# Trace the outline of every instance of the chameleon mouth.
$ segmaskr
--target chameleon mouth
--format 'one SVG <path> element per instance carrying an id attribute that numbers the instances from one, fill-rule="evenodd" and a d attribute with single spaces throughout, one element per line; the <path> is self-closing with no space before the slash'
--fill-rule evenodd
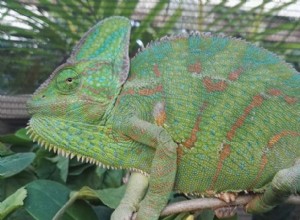
<path id="1" fill-rule="evenodd" d="M 42 120 L 32 117 L 26 127 L 27 132 L 26 133 L 33 142 L 37 142 L 40 146 L 49 151 L 70 159 L 77 158 L 78 161 L 84 163 L 89 163 L 100 167 L 105 169 L 109 169 L 116 170 L 125 169 L 134 172 L 138 172 L 146 176 L 149 176 L 149 174 L 140 169 L 133 167 L 126 167 L 104 163 L 90 156 L 84 155 L 81 153 L 69 150 L 62 146 L 66 145 L 68 144 L 57 144 L 55 139 L 60 139 L 58 138 L 65 139 L 58 135 L 51 139 L 49 133 L 48 135 L 45 131 L 49 132 L 50 129 L 43 125 L 41 127 Z M 85 153 L 88 149 L 84 149 Z M 96 152 L 100 154 L 102 152 Z"/>
<path id="2" fill-rule="evenodd" d="M 37 142 L 38 144 L 39 145 L 50 152 L 52 151 L 53 152 L 57 154 L 67 158 L 72 159 L 76 157 L 79 162 L 88 163 L 93 164 L 106 169 L 123 169 L 121 168 L 112 166 L 104 164 L 100 162 L 93 158 L 78 154 L 62 149 L 62 148 L 50 143 L 49 143 L 40 136 L 34 129 L 31 125 L 30 122 L 26 128 L 27 132 L 26 133 L 33 142 Z"/>
<path id="3" fill-rule="evenodd" d="M 51 143 L 39 134 L 36 130 L 38 130 L 35 126 L 36 123 L 32 122 L 32 119 L 30 119 L 29 123 L 28 123 L 26 128 L 27 132 L 26 133 L 33 142 L 37 142 L 40 146 L 47 150 L 51 152 L 51 151 L 57 154 L 70 159 L 77 158 L 77 161 L 84 163 L 88 163 L 96 165 L 105 169 L 122 169 L 122 167 L 117 167 L 106 164 L 103 163 L 93 158 L 66 150 L 64 148 L 57 145 Z"/>

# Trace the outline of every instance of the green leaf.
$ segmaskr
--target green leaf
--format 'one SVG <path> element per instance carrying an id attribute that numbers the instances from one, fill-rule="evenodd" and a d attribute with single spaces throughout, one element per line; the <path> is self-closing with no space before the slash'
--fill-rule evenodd
<path id="1" fill-rule="evenodd" d="M 32 141 L 26 133 L 27 132 L 25 128 L 21 128 L 23 129 L 19 129 L 15 134 L 15 136 L 25 141 L 32 142 Z"/>
<path id="2" fill-rule="evenodd" d="M 0 141 L 4 143 L 11 144 L 23 144 L 24 142 L 25 141 L 17 137 L 13 134 L 7 134 L 5 135 L 0 135 Z"/>
<path id="3" fill-rule="evenodd" d="M 82 174 L 85 170 L 92 166 L 94 166 L 88 163 L 84 164 L 80 163 L 79 165 L 73 166 L 73 160 L 72 160 L 68 163 L 70 164 L 69 175 L 73 176 L 77 176 Z"/>
<path id="4" fill-rule="evenodd" d="M 10 216 L 5 219 L 9 220 L 33 220 L 32 218 L 24 208 L 25 207 L 20 207 L 20 208 L 16 210 L 12 213 L 9 215 Z"/>
<path id="5" fill-rule="evenodd" d="M 0 201 L 2 201 L 15 192 L 20 188 L 33 181 L 36 180 L 36 177 L 34 173 L 29 169 L 25 169 L 25 170 L 11 177 L 3 179 L 0 179 Z"/>
<path id="6" fill-rule="evenodd" d="M 62 218 L 64 220 L 80 220 L 84 219 L 91 220 L 97 220 L 97 216 L 91 205 L 90 205 L 86 202 L 82 200 L 77 200 L 67 209 Z"/>
<path id="7" fill-rule="evenodd" d="M 5 156 L 9 155 L 13 153 L 6 145 L 0 142 L 0 156 Z"/>
<path id="8" fill-rule="evenodd" d="M 213 210 L 209 209 L 207 210 L 200 211 L 202 212 L 200 214 L 197 218 L 197 220 L 213 220 L 215 215 Z"/>
<path id="9" fill-rule="evenodd" d="M 18 208 L 22 206 L 23 206 L 24 203 L 23 202 L 27 195 L 27 191 L 23 188 L 19 188 L 15 193 L 11 195 L 2 202 L 0 204 L 0 219 L 3 219 L 9 214 Z"/>
<path id="10" fill-rule="evenodd" d="M 103 205 L 104 206 L 95 206 L 93 207 L 98 217 L 98 219 L 105 220 L 110 220 L 110 217 L 113 211 L 113 209 L 111 209 Z"/>
<path id="11" fill-rule="evenodd" d="M 96 172 L 98 176 L 103 178 L 102 187 L 103 188 L 115 188 L 119 187 L 123 184 L 122 179 L 126 171 L 122 170 L 108 170 L 98 167 L 97 166 Z"/>
<path id="12" fill-rule="evenodd" d="M 60 173 L 60 178 L 64 181 L 62 182 L 66 182 L 68 174 L 68 171 L 69 159 L 65 157 L 59 156 L 58 157 L 57 168 L 59 169 Z"/>
<path id="13" fill-rule="evenodd" d="M 27 198 L 25 200 L 25 208 L 31 216 L 35 219 L 51 220 L 60 209 L 69 199 L 70 189 L 63 185 L 53 181 L 45 180 L 37 180 L 28 184 L 26 187 L 28 194 Z"/>
<path id="14" fill-rule="evenodd" d="M 104 204 L 111 208 L 116 209 L 119 204 L 125 193 L 126 187 L 126 185 L 122 185 L 121 187 L 117 188 L 109 188 L 95 191 L 97 192 L 97 195 Z"/>
<path id="15" fill-rule="evenodd" d="M 2 143 L 15 144 L 23 144 L 21 145 L 28 144 L 32 144 L 32 140 L 26 135 L 26 131 L 23 127 L 22 129 L 20 129 L 14 134 L 12 134 L 0 135 L 0 141 L 4 142 Z"/>
<path id="16" fill-rule="evenodd" d="M 125 193 L 126 187 L 126 185 L 122 185 L 121 187 L 117 188 L 110 188 L 99 190 L 94 190 L 86 186 L 85 186 L 78 191 L 71 194 L 74 194 L 70 197 L 73 197 L 91 200 L 97 199 L 97 198 L 101 200 L 103 203 L 104 204 L 111 208 L 115 209 L 119 204 Z"/>
<path id="17" fill-rule="evenodd" d="M 17 153 L 9 156 L 1 157 L 0 158 L 0 179 L 2 178 L 6 178 L 14 175 L 20 172 L 25 169 L 25 168 L 31 164 L 35 157 L 35 154 L 31 152 L 27 152 L 29 153 Z"/>
<path id="18" fill-rule="evenodd" d="M 80 190 L 76 192 L 72 192 L 71 197 L 71 198 L 75 196 L 77 198 L 85 199 L 90 200 L 99 199 L 98 195 L 96 190 L 94 190 L 87 186 L 85 186 L 80 189 Z"/>
<path id="19" fill-rule="evenodd" d="M 75 209 L 69 207 L 72 207 L 76 203 L 78 199 L 89 199 L 91 200 L 98 199 L 97 195 L 96 195 L 95 191 L 90 188 L 85 186 L 80 190 L 75 192 L 71 192 L 70 194 L 70 198 L 69 199 L 54 216 L 53 220 L 58 220 L 62 218 L 62 216 L 66 215 L 66 213 L 69 213 L 68 210 L 74 210 Z M 94 213 L 94 217 L 91 218 L 97 218 L 96 215 L 91 206 L 89 206 L 90 210 L 90 211 Z M 73 215 L 72 211 L 71 211 L 71 215 Z M 87 209 L 88 209 L 86 205 L 85 207 Z M 85 212 L 83 209 L 82 212 Z"/>

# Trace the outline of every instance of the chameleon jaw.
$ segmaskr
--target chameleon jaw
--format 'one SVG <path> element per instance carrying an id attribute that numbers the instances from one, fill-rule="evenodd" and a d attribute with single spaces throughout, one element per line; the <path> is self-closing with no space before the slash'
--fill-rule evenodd
<path id="1" fill-rule="evenodd" d="M 79 162 L 84 162 L 94 164 L 101 167 L 109 169 L 117 169 L 117 168 L 107 165 L 104 164 L 98 161 L 93 158 L 88 157 L 81 155 L 72 153 L 54 145 L 50 143 L 48 143 L 39 136 L 29 124 L 26 128 L 27 132 L 26 133 L 33 141 L 39 143 L 37 144 L 44 148 L 50 152 L 52 151 L 57 154 L 67 158 L 72 159 L 75 157 L 76 157 Z"/>
<path id="2" fill-rule="evenodd" d="M 149 176 L 149 174 L 139 169 L 133 168 L 125 168 L 121 166 L 118 167 L 105 164 L 93 158 L 78 154 L 73 153 L 69 151 L 63 149 L 53 144 L 49 143 L 42 138 L 33 128 L 30 124 L 29 122 L 26 128 L 26 133 L 33 142 L 37 142 L 38 144 L 39 145 L 50 152 L 52 151 L 53 152 L 57 154 L 70 159 L 77 158 L 77 161 L 84 163 L 88 163 L 99 166 L 100 167 L 106 169 L 118 170 L 121 169 L 126 169 L 132 172 L 138 172 L 146 176 Z"/>

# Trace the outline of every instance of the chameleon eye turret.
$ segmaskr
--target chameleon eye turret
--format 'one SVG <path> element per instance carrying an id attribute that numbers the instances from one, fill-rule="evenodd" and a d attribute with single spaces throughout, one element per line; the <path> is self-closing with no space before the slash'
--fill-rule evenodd
<path id="1" fill-rule="evenodd" d="M 81 75 L 78 74 L 74 69 L 70 68 L 62 69 L 56 77 L 56 85 L 58 89 L 61 93 L 66 94 L 73 92 L 77 89 L 79 88 L 81 81 Z"/>

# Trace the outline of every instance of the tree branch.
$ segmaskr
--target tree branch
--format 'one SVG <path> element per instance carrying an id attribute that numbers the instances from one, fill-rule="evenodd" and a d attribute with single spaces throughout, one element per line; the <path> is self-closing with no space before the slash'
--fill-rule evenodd
<path id="1" fill-rule="evenodd" d="M 225 202 L 217 198 L 207 198 L 195 199 L 184 201 L 174 203 L 170 204 L 162 211 L 161 216 L 164 216 L 178 213 L 182 212 L 197 211 L 204 209 L 214 209 L 226 206 L 245 205 L 252 199 L 253 199 L 255 195 L 241 195 L 243 196 L 238 196 L 234 202 L 228 203 Z M 300 204 L 300 196 L 290 196 L 286 201 L 286 203 L 293 204 Z"/>

